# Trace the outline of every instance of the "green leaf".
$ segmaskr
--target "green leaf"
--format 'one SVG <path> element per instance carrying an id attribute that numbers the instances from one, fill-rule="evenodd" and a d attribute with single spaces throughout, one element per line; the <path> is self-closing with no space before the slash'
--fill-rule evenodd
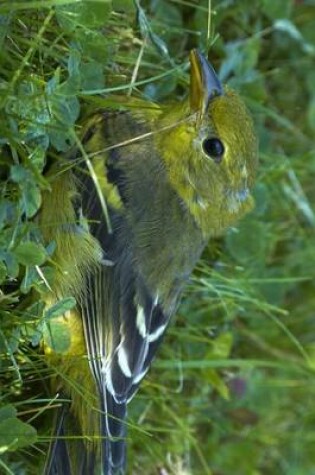
<path id="1" fill-rule="evenodd" d="M 17 261 L 16 257 L 14 253 L 10 251 L 8 251 L 7 253 L 6 251 L 4 258 L 7 268 L 7 270 L 9 277 L 14 278 L 15 278 L 18 276 L 19 272 L 19 265 Z"/>
<path id="2" fill-rule="evenodd" d="M 37 301 L 28 306 L 24 313 L 25 317 L 25 318 L 28 322 L 30 319 L 33 320 L 40 319 L 38 318 L 42 316 L 45 306 L 45 303 L 41 301 Z"/>
<path id="3" fill-rule="evenodd" d="M 38 329 L 36 330 L 35 330 L 30 334 L 28 334 L 28 338 L 32 346 L 35 347 L 39 346 L 42 340 L 43 336 L 43 332 Z"/>
<path id="4" fill-rule="evenodd" d="M 12 206 L 11 203 L 6 200 L 2 200 L 0 204 L 0 229 L 5 225 L 11 206 Z"/>
<path id="5" fill-rule="evenodd" d="M 80 70 L 81 74 L 82 88 L 86 90 L 101 89 L 105 87 L 105 82 L 104 75 L 103 66 L 97 62 L 86 63 L 81 65 Z"/>
<path id="6" fill-rule="evenodd" d="M 175 89 L 177 85 L 177 79 L 174 74 L 174 76 L 168 78 L 164 80 L 159 81 L 158 85 L 153 83 L 148 85 L 144 88 L 144 92 L 146 96 L 150 99 L 154 101 L 158 101 L 170 95 Z"/>
<path id="7" fill-rule="evenodd" d="M 78 79 L 80 75 L 79 73 L 79 69 L 81 61 L 81 55 L 79 51 L 77 49 L 71 48 L 69 55 L 67 67 L 68 67 L 69 76 L 72 78 L 73 77 L 78 77 Z"/>
<path id="8" fill-rule="evenodd" d="M 127 0 L 113 0 L 113 9 L 116 11 L 122 11 L 127 12 L 130 14 L 133 12 L 135 12 L 135 5 L 133 1 Z"/>
<path id="9" fill-rule="evenodd" d="M 262 10 L 269 18 L 274 19 L 281 18 L 285 18 L 289 17 L 292 11 L 293 5 L 293 0 L 262 0 L 262 4 L 261 6 Z"/>
<path id="10" fill-rule="evenodd" d="M 61 27 L 69 31 L 73 31 L 77 28 L 84 27 L 91 28 L 95 28 L 103 26 L 106 24 L 108 17 L 111 12 L 111 1 L 109 0 L 98 1 L 88 0 L 82 0 L 84 1 L 74 3 L 56 8 L 58 21 Z"/>
<path id="11" fill-rule="evenodd" d="M 255 206 L 252 212 L 254 214 L 257 216 L 263 216 L 266 211 L 268 207 L 269 198 L 268 189 L 263 183 L 257 183 L 253 191 L 253 195 L 255 203 Z"/>
<path id="12" fill-rule="evenodd" d="M 7 274 L 7 269 L 5 265 L 1 260 L 0 262 L 0 284 L 1 284 L 5 281 Z"/>
<path id="13" fill-rule="evenodd" d="M 251 38 L 250 40 L 244 41 L 233 41 L 226 44 L 225 48 L 227 57 L 225 61 L 222 62 L 220 72 L 220 78 L 224 80 L 233 72 L 235 73 L 237 82 L 241 80 L 256 79 L 253 73 L 253 69 L 257 66 L 259 53 L 261 44 L 257 38 Z"/>
<path id="14" fill-rule="evenodd" d="M 233 336 L 231 332 L 223 332 L 215 339 L 213 343 L 213 347 L 210 354 L 211 358 L 226 359 L 230 354 L 232 349 L 233 341 Z"/>
<path id="15" fill-rule="evenodd" d="M 45 303 L 41 301 L 37 301 L 26 309 L 23 315 L 25 323 L 20 325 L 21 330 L 21 334 L 25 340 L 29 342 L 35 347 L 39 345 L 43 337 L 43 333 L 42 329 L 43 325 L 43 319 L 41 318 L 43 314 L 45 306 Z"/>
<path id="16" fill-rule="evenodd" d="M 56 117 L 61 124 L 73 125 L 77 119 L 80 111 L 80 107 L 78 99 L 74 96 L 67 96 L 60 94 L 57 99 L 58 99 L 53 105 L 53 111 Z"/>
<path id="17" fill-rule="evenodd" d="M 27 217 L 33 217 L 38 210 L 41 204 L 41 193 L 37 183 L 35 177 L 31 171 L 25 167 L 21 165 L 13 165 L 10 170 L 10 176 L 12 181 L 19 184 L 21 192 L 21 203 L 22 209 L 25 213 Z"/>
<path id="18" fill-rule="evenodd" d="M 39 265 L 43 264 L 45 261 L 47 256 L 45 248 L 41 244 L 30 241 L 25 241 L 27 242 L 23 242 L 15 248 L 14 252 L 15 258 L 16 256 L 18 262 L 26 266 Z"/>
<path id="19" fill-rule="evenodd" d="M 103 34 L 95 32 L 86 31 L 84 30 L 76 34 L 78 44 L 80 45 L 80 49 L 82 50 L 82 54 L 92 60 L 96 61 L 104 67 L 111 58 L 110 53 L 113 49 L 113 45 L 110 45 L 106 38 Z"/>
<path id="20" fill-rule="evenodd" d="M 290 20 L 282 19 L 278 19 L 274 24 L 274 28 L 281 32 L 285 32 L 286 33 L 294 40 L 300 44 L 304 52 L 304 53 L 309 54 L 314 57 L 315 52 L 315 48 L 313 44 L 307 42 L 303 37 L 303 36 L 294 23 L 293 24 Z"/>
<path id="21" fill-rule="evenodd" d="M 62 353 L 66 352 L 69 348 L 71 344 L 71 335 L 70 330 L 68 325 L 66 325 L 63 321 L 55 319 L 56 320 L 51 320 L 46 324 L 44 326 L 43 331 L 43 335 L 46 345 L 50 348 L 56 353 Z"/>
<path id="22" fill-rule="evenodd" d="M 22 190 L 22 196 L 23 208 L 27 217 L 30 218 L 34 216 L 40 208 L 42 200 L 40 190 L 36 184 L 32 183 L 26 183 Z"/>
<path id="23" fill-rule="evenodd" d="M 34 427 L 31 426 L 14 417 L 8 417 L 0 423 L 0 453 L 6 451 L 14 451 L 21 448 L 32 444 L 36 442 L 37 438 L 37 433 Z"/>
<path id="24" fill-rule="evenodd" d="M 203 371 L 204 379 L 208 382 L 216 389 L 223 399 L 228 400 L 229 400 L 230 396 L 228 387 L 221 376 L 214 369 L 208 368 L 209 369 Z"/>
<path id="25" fill-rule="evenodd" d="M 247 266 L 250 262 L 264 267 L 266 263 L 266 256 L 269 248 L 268 229 L 265 223 L 251 219 L 250 217 L 247 217 L 239 224 L 237 228 L 234 228 L 229 231 L 226 238 L 227 247 L 232 256 L 240 263 Z"/>
<path id="26" fill-rule="evenodd" d="M 17 412 L 16 408 L 13 405 L 9 404 L 0 408 L 0 423 L 4 421 L 5 419 L 12 418 L 16 416 Z"/>
<path id="27" fill-rule="evenodd" d="M 33 166 L 35 166 L 37 170 L 39 170 L 41 173 L 45 165 L 46 154 L 46 150 L 49 144 L 45 142 L 44 148 L 40 145 L 34 148 L 30 154 L 29 158 Z M 47 137 L 45 134 L 45 141 Z"/>
<path id="28" fill-rule="evenodd" d="M 37 272 L 35 267 L 33 266 L 26 266 L 24 277 L 21 283 L 20 287 L 21 293 L 26 294 L 30 292 L 32 286 L 36 281 L 40 279 L 40 277 Z"/>
<path id="29" fill-rule="evenodd" d="M 16 326 L 18 327 L 14 327 L 11 333 L 12 334 L 8 336 L 7 343 L 7 348 L 9 351 L 12 359 L 14 354 L 18 349 L 20 341 L 21 331 L 21 326 Z"/>
<path id="30" fill-rule="evenodd" d="M 35 287 L 38 292 L 42 293 L 42 292 L 46 293 L 49 288 L 49 286 L 52 287 L 54 283 L 55 279 L 55 268 L 50 265 L 42 265 L 40 271 L 41 269 L 41 273 L 44 277 L 44 279 L 43 279 L 36 269 L 37 278 L 33 280 L 32 285 L 33 286 Z M 48 283 L 48 288 L 47 286 Z"/>
<path id="31" fill-rule="evenodd" d="M 49 137 L 52 145 L 60 152 L 66 152 L 73 145 L 74 141 L 73 136 L 70 132 L 71 128 L 74 124 L 79 115 L 80 107 L 78 99 L 74 96 L 71 97 L 60 94 L 56 94 L 50 102 L 51 106 L 51 110 L 54 117 L 55 125 L 49 131 Z"/>
<path id="32" fill-rule="evenodd" d="M 70 310 L 76 305 L 76 300 L 72 297 L 67 297 L 59 301 L 47 310 L 44 315 L 44 320 L 45 324 L 43 328 L 43 333 L 44 339 L 46 343 L 54 352 L 58 353 L 62 353 L 66 352 L 69 348 L 71 343 L 71 336 L 69 326 L 65 324 L 64 320 L 60 317 Z"/>
<path id="33" fill-rule="evenodd" d="M 62 299 L 45 311 L 45 320 L 50 320 L 66 313 L 67 311 L 72 309 L 76 304 L 76 300 L 72 297 L 67 297 L 63 299 Z"/>
<path id="34" fill-rule="evenodd" d="M 2 48 L 5 38 L 9 31 L 9 27 L 11 22 L 12 16 L 10 15 L 0 15 L 0 45 Z"/>
<path id="35" fill-rule="evenodd" d="M 141 6 L 139 0 L 136 0 L 137 14 L 137 18 L 142 37 L 145 39 L 149 38 L 152 43 L 161 54 L 169 59 L 169 54 L 167 45 L 164 40 L 153 31 L 151 27 L 151 23 L 148 19 L 146 14 L 144 10 Z"/>
<path id="36" fill-rule="evenodd" d="M 46 247 L 46 249 L 47 255 L 51 257 L 55 251 L 56 249 L 56 243 L 55 241 L 51 241 Z"/>
<path id="37" fill-rule="evenodd" d="M 315 96 L 313 96 L 313 97 L 310 101 L 308 109 L 308 115 L 307 113 L 308 118 L 308 122 L 311 129 L 315 132 Z"/>
<path id="38" fill-rule="evenodd" d="M 12 165 L 10 171 L 10 176 L 13 181 L 17 183 L 22 183 L 29 179 L 30 177 L 30 172 L 24 166 L 20 165 Z"/>

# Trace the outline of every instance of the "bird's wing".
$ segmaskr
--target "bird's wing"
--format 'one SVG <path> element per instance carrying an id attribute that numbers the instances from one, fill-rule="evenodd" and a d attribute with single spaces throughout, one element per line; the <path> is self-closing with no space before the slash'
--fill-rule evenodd
<path id="1" fill-rule="evenodd" d="M 106 438 L 121 439 L 125 438 L 125 427 L 124 420 L 126 413 L 126 404 L 131 399 L 148 369 L 161 340 L 169 319 L 163 312 L 157 300 L 149 294 L 140 276 L 135 274 L 132 262 L 132 256 L 127 246 L 119 256 L 109 265 L 106 261 L 87 276 L 86 290 L 81 305 L 81 309 L 89 361 L 99 392 L 104 416 L 102 420 L 102 435 Z M 110 460 L 113 467 L 119 467 L 123 465 L 124 455 L 124 447 L 123 440 L 109 443 L 105 438 L 104 454 L 104 460 Z"/>
<path id="2" fill-rule="evenodd" d="M 80 215 L 85 217 L 89 223 L 90 231 L 99 242 L 103 251 L 103 257 L 98 267 L 90 270 L 86 277 L 85 288 L 80 304 L 90 367 L 97 385 L 104 415 L 101 421 L 103 435 L 105 439 L 103 450 L 104 467 L 109 470 L 106 464 L 110 463 L 116 470 L 124 464 L 124 445 L 122 440 L 108 442 L 105 438 L 121 439 L 125 438 L 125 424 L 126 404 L 131 399 L 149 368 L 150 364 L 161 341 L 171 315 L 165 313 L 160 305 L 158 295 L 153 295 L 148 288 L 139 268 L 136 264 L 132 244 L 132 231 L 124 214 L 124 210 L 109 206 L 111 231 L 108 226 L 95 185 L 88 172 L 79 173 L 80 205 Z M 110 177 L 111 183 L 115 185 L 122 202 L 124 201 L 124 176 L 104 161 L 104 167 L 102 179 Z M 113 151 L 112 156 L 119 159 L 118 152 Z M 103 181 L 102 186 L 109 185 Z M 98 126 L 102 125 L 99 121 Z"/>

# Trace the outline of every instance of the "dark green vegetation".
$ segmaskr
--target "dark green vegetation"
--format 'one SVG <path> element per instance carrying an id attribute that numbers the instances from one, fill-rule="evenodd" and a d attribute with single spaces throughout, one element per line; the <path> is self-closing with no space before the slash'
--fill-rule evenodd
<path id="1" fill-rule="evenodd" d="M 179 100 L 188 91 L 188 50 L 196 46 L 209 51 L 209 57 L 223 80 L 241 92 L 253 113 L 260 139 L 261 165 L 255 193 L 256 209 L 224 238 L 211 243 L 197 269 L 178 313 L 152 369 L 130 406 L 129 453 L 130 474 L 158 474 L 162 468 L 169 474 L 266 475 L 310 475 L 315 473 L 315 287 L 315 215 L 311 204 L 315 202 L 314 172 L 315 98 L 315 4 L 311 1 L 213 1 L 211 17 L 207 1 L 147 0 L 137 10 L 132 0 L 108 1 L 0 1 L 0 174 L 1 178 L 0 227 L 0 343 L 1 361 L 0 438 L 0 473 L 19 475 L 38 473 L 48 447 L 54 402 L 48 398 L 48 382 L 53 370 L 46 368 L 38 347 L 42 332 L 49 320 L 73 305 L 72 297 L 45 311 L 39 297 L 53 277 L 54 243 L 45 249 L 34 219 L 41 203 L 41 193 L 50 187 L 43 174 L 48 155 L 51 159 L 69 150 L 76 139 L 76 122 L 86 109 L 100 106 L 111 93 L 147 97 L 155 101 Z M 30 291 L 38 295 L 38 303 L 31 300 Z"/>

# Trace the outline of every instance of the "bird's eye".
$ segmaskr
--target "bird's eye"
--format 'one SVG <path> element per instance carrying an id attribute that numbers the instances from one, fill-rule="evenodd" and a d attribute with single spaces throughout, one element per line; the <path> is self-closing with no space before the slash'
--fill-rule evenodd
<path id="1" fill-rule="evenodd" d="M 223 157 L 225 149 L 223 144 L 221 140 L 217 138 L 206 138 L 203 142 L 202 144 L 203 150 L 206 154 L 208 156 L 212 159 L 217 163 L 220 163 Z"/>

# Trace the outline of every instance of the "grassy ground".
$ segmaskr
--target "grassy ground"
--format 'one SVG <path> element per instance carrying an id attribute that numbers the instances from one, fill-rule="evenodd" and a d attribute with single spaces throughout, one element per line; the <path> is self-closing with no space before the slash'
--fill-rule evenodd
<path id="1" fill-rule="evenodd" d="M 129 454 L 129 474 L 297 475 L 315 475 L 315 378 L 315 312 L 314 187 L 315 159 L 314 144 L 315 122 L 315 6 L 313 1 L 212 1 L 212 11 L 207 1 L 155 0 L 141 2 L 137 9 L 131 0 L 77 2 L 54 0 L 44 1 L 0 1 L 0 143 L 2 150 L 0 161 L 1 190 L 0 215 L 0 321 L 1 381 L 0 418 L 0 473 L 20 475 L 37 473 L 48 447 L 53 401 L 47 399 L 48 372 L 37 350 L 43 322 L 40 296 L 52 271 L 53 247 L 43 248 L 34 219 L 41 203 L 41 193 L 49 186 L 43 174 L 48 150 L 51 157 L 70 149 L 76 122 L 86 109 L 100 105 L 100 95 L 127 94 L 160 102 L 180 99 L 188 92 L 188 50 L 195 46 L 209 52 L 209 57 L 223 80 L 239 91 L 252 111 L 259 136 L 261 165 L 255 191 L 256 209 L 222 239 L 211 242 L 195 272 L 177 316 L 151 371 L 130 407 Z M 39 293 L 39 301 L 34 304 L 30 298 L 30 291 Z"/>

